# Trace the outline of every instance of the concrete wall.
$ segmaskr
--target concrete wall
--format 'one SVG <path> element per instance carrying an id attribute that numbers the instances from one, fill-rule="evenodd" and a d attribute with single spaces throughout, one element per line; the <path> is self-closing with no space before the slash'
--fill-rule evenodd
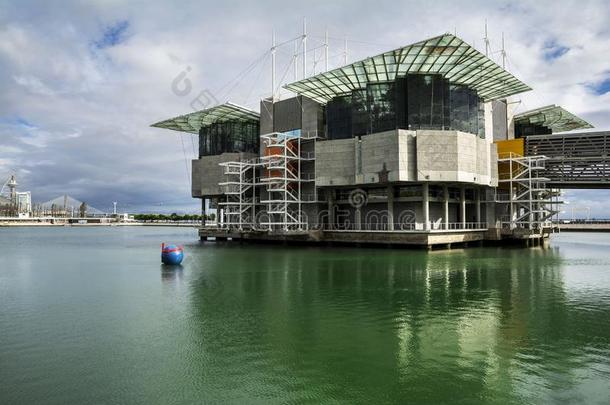
<path id="1" fill-rule="evenodd" d="M 302 131 L 306 133 L 313 133 L 317 131 L 318 134 L 324 134 L 324 107 L 320 104 L 306 97 L 300 97 L 302 108 L 302 116 L 301 121 L 302 127 Z"/>
<path id="2" fill-rule="evenodd" d="M 338 185 L 353 185 L 355 181 L 355 155 L 354 138 L 317 142 L 315 147 L 316 157 L 316 184 L 319 188 L 321 186 Z"/>
<path id="3" fill-rule="evenodd" d="M 260 104 L 260 135 L 276 132 L 283 132 L 298 129 L 308 133 L 312 133 L 316 131 L 320 134 L 324 134 L 324 107 L 315 101 L 303 96 L 298 96 L 271 103 L 270 99 L 262 100 Z"/>
<path id="4" fill-rule="evenodd" d="M 394 130 L 361 137 L 361 142 L 356 142 L 356 184 L 368 184 L 403 181 L 415 181 L 415 140 L 413 131 L 399 130 Z M 359 156 L 361 160 L 361 166 L 358 161 Z"/>
<path id="5" fill-rule="evenodd" d="M 316 182 L 318 187 L 331 186 L 367 185 L 376 183 L 424 181 L 451 182 L 465 182 L 474 184 L 495 186 L 497 182 L 497 170 L 495 146 L 486 140 L 470 134 L 457 131 L 444 131 L 424 130 L 418 131 L 394 130 L 355 138 L 318 142 L 316 146 Z"/>
<path id="6" fill-rule="evenodd" d="M 206 198 L 219 196 L 224 192 L 218 184 L 226 179 L 224 172 L 224 168 L 219 165 L 222 162 L 237 161 L 245 159 L 251 159 L 257 156 L 251 153 L 223 153 L 225 154 L 210 156 L 205 156 L 192 161 L 192 197 L 197 198 Z"/>
<path id="7" fill-rule="evenodd" d="M 302 126 L 302 109 L 300 97 L 294 97 L 288 99 L 277 101 L 273 104 L 273 132 L 283 132 L 301 128 Z"/>
<path id="8" fill-rule="evenodd" d="M 482 185 L 492 185 L 498 180 L 492 178 L 492 169 L 490 164 L 493 158 L 492 153 L 492 144 L 487 141 L 471 134 L 458 131 L 417 130 L 416 140 L 417 158 L 417 181 L 464 182 Z"/>
<path id="9" fill-rule="evenodd" d="M 490 103 L 492 108 L 492 136 L 493 140 L 504 140 L 508 139 L 508 128 L 507 105 L 506 100 L 495 100 Z"/>
<path id="10" fill-rule="evenodd" d="M 416 181 L 415 131 L 394 130 L 355 138 L 316 142 L 316 186 L 333 186 L 381 183 L 403 181 Z"/>
<path id="11" fill-rule="evenodd" d="M 261 135 L 273 132 L 273 104 L 270 99 L 265 99 L 260 101 L 260 133 Z"/>

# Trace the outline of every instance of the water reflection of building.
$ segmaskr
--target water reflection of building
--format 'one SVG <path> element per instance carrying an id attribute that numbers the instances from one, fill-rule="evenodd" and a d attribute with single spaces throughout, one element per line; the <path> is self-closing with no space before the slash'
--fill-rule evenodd
<path id="1" fill-rule="evenodd" d="M 572 325 L 585 315 L 568 302 L 563 281 L 561 255 L 555 250 L 475 250 L 428 254 L 416 252 L 341 251 L 302 250 L 276 251 L 241 247 L 224 253 L 220 263 L 209 257 L 190 295 L 201 326 L 197 331 L 203 338 L 210 356 L 219 358 L 215 361 L 236 360 L 240 350 L 256 352 L 248 354 L 257 360 L 255 374 L 265 370 L 270 373 L 280 372 L 332 390 L 343 385 L 358 385 L 371 392 L 395 397 L 417 386 L 429 388 L 431 379 L 443 384 L 465 383 L 468 395 L 489 396 L 509 400 L 530 372 L 540 373 L 537 378 L 551 378 L 544 366 L 568 369 L 579 351 L 565 350 L 565 342 L 585 346 L 589 344 Z M 562 359 L 544 358 L 540 351 L 540 345 L 566 354 Z M 432 401 L 448 400 L 441 391 L 429 393 Z M 324 379 L 329 375 L 338 376 L 331 384 Z M 247 374 L 250 365 L 241 364 Z M 592 336 L 601 332 L 589 331 Z"/>

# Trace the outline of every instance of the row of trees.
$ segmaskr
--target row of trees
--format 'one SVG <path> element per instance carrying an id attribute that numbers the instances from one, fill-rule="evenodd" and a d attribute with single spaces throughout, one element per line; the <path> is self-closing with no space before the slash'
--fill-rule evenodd
<path id="1" fill-rule="evenodd" d="M 176 213 L 173 213 L 169 215 L 161 214 L 134 214 L 134 219 L 141 221 L 170 221 L 174 222 L 181 221 L 201 221 L 203 216 L 202 215 L 188 214 L 180 215 Z M 208 215 L 204 215 L 206 220 L 210 220 L 211 221 L 215 220 L 215 214 L 211 213 L 213 214 Z"/>

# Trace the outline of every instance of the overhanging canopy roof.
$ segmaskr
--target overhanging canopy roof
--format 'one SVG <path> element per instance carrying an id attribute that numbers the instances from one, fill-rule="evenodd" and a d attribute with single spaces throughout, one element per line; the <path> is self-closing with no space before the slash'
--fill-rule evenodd
<path id="1" fill-rule="evenodd" d="M 258 122 L 260 118 L 259 113 L 244 107 L 229 102 L 217 106 L 172 118 L 153 124 L 150 126 L 197 134 L 199 133 L 200 128 L 210 125 L 217 122 L 235 121 L 248 122 Z"/>
<path id="2" fill-rule="evenodd" d="M 593 126 L 581 118 L 573 114 L 559 106 L 553 105 L 546 106 L 536 109 L 515 115 L 514 118 L 515 123 L 540 125 L 551 129 L 553 133 L 569 131 L 578 129 L 593 128 Z"/>
<path id="3" fill-rule="evenodd" d="M 365 87 L 368 82 L 392 81 L 407 74 L 440 74 L 453 83 L 467 86 L 477 91 L 478 95 L 486 101 L 506 97 L 532 89 L 484 55 L 454 35 L 445 34 L 353 63 L 349 65 L 326 72 L 283 86 L 287 89 L 325 104 L 335 96 L 343 95 Z"/>

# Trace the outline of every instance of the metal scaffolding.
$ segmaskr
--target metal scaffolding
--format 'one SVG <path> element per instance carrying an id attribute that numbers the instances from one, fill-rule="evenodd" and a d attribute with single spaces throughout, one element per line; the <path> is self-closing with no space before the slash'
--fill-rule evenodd
<path id="1" fill-rule="evenodd" d="M 220 163 L 224 170 L 224 174 L 227 179 L 219 184 L 223 189 L 227 200 L 219 202 L 220 206 L 224 207 L 224 218 L 223 225 L 230 229 L 237 229 L 241 231 L 245 229 L 251 229 L 255 226 L 256 210 L 256 206 L 259 199 L 256 192 L 257 178 L 257 161 L 245 160 L 243 161 L 235 161 Z"/>
<path id="2" fill-rule="evenodd" d="M 267 205 L 266 216 L 261 218 L 260 225 L 267 230 L 298 231 L 307 230 L 308 224 L 307 218 L 302 209 L 302 204 L 317 201 L 314 182 L 315 178 L 315 172 L 304 173 L 305 163 L 315 162 L 315 144 L 310 151 L 303 151 L 304 144 L 317 140 L 317 131 L 307 132 L 297 130 L 288 132 L 276 132 L 263 135 L 261 137 L 265 152 L 261 158 L 262 168 L 261 184 L 266 186 L 266 197 L 260 202 Z M 304 195 L 303 190 L 305 183 L 311 183 L 313 195 Z"/>
<path id="3" fill-rule="evenodd" d="M 512 230 L 518 228 L 540 231 L 545 228 L 552 227 L 551 218 L 559 213 L 558 206 L 562 203 L 559 199 L 561 191 L 546 187 L 550 179 L 541 175 L 545 169 L 545 162 L 549 159 L 544 156 L 523 156 L 512 153 L 499 155 L 499 186 L 496 192 L 496 202 L 502 205 L 506 204 L 506 214 L 500 217 L 501 226 Z"/>

